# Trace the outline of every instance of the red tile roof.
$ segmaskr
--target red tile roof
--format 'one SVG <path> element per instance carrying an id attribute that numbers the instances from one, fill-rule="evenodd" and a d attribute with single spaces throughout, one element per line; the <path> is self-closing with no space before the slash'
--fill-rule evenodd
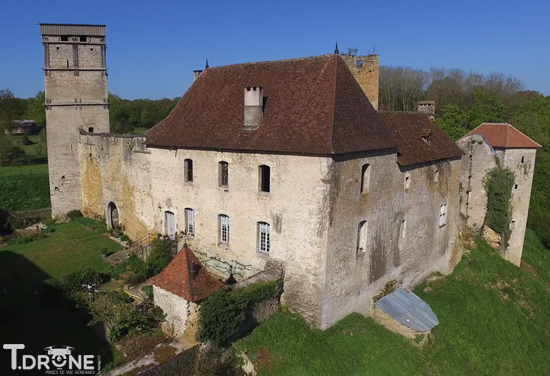
<path id="1" fill-rule="evenodd" d="M 511 125 L 506 123 L 483 123 L 468 134 L 468 135 L 479 134 L 483 135 L 492 146 L 498 148 L 540 148 L 542 146 L 534 141 Z"/>
<path id="2" fill-rule="evenodd" d="M 408 165 L 462 156 L 462 151 L 436 124 L 432 122 L 426 114 L 415 112 L 379 112 L 380 116 L 391 131 L 393 136 L 398 142 L 398 155 L 397 160 L 400 165 Z"/>
<path id="3" fill-rule="evenodd" d="M 381 120 L 340 56 L 335 54 L 314 57 L 288 60 L 231 65 L 206 69 L 180 100 L 169 116 L 147 132 L 147 144 L 151 146 L 273 152 L 307 154 L 334 154 L 391 148 L 396 148 L 396 142 Z M 262 122 L 257 130 L 244 130 L 244 89 L 250 86 L 262 86 L 265 106 Z"/>
<path id="4" fill-rule="evenodd" d="M 224 285 L 210 274 L 191 250 L 185 244 L 182 249 L 161 273 L 149 279 L 148 282 L 155 286 L 159 287 L 189 301 L 194 302 L 200 301 L 221 288 L 225 288 Z"/>

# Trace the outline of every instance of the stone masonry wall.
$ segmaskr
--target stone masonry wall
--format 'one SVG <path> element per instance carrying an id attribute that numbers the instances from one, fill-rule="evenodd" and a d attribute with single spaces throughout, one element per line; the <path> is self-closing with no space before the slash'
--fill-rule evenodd
<path id="1" fill-rule="evenodd" d="M 462 252 L 460 244 L 455 240 L 463 225 L 459 213 L 459 185 L 460 159 L 398 168 L 395 151 L 366 153 L 358 159 L 336 160 L 331 176 L 335 192 L 331 195 L 332 209 L 327 214 L 331 222 L 327 255 L 327 272 L 323 328 L 330 326 L 352 312 L 369 313 L 373 296 L 380 292 L 389 281 L 396 280 L 405 287 L 412 287 L 432 272 L 449 273 L 460 259 Z M 367 242 L 365 251 L 357 251 L 359 224 L 362 220 L 367 222 Z M 370 164 L 370 187 L 366 192 L 360 193 L 362 164 Z M 445 205 L 446 225 L 440 225 L 441 205 Z M 405 188 L 405 177 L 410 179 L 409 189 Z"/>
<path id="2" fill-rule="evenodd" d="M 375 109 L 378 110 L 379 94 L 379 56 L 377 55 L 358 56 L 352 55 L 341 55 L 341 57 L 345 62 L 351 72 L 361 87 Z"/>
<path id="3" fill-rule="evenodd" d="M 301 314 L 316 326 L 320 326 L 322 311 L 327 233 L 325 229 L 327 224 L 322 207 L 324 198 L 330 183 L 326 179 L 330 158 L 197 150 L 174 150 L 153 148 L 145 149 L 141 138 L 110 135 L 84 134 L 80 136 L 80 155 L 82 175 L 82 208 L 85 215 L 108 216 L 107 209 L 110 201 L 117 206 L 121 223 L 130 238 L 135 239 L 149 233 L 165 233 L 165 212 L 169 211 L 175 214 L 176 231 L 189 245 L 209 270 L 222 278 L 228 278 L 231 273 L 239 280 L 263 270 L 265 263 L 272 258 L 286 262 L 285 289 L 282 300 L 292 310 Z M 258 221 L 270 224 L 270 253 L 266 254 L 258 251 Z M 258 192 L 259 168 L 263 164 L 271 167 L 271 193 Z M 219 243 L 219 217 L 220 213 L 229 216 L 230 236 L 229 246 Z M 229 188 L 218 187 L 218 164 L 221 160 L 229 163 Z M 195 216 L 195 236 L 181 235 L 186 228 L 185 208 L 193 209 Z M 193 160 L 194 176 L 193 182 L 184 182 L 184 160 L 188 158 Z"/>
<path id="4" fill-rule="evenodd" d="M 154 304 L 162 309 L 166 316 L 164 323 L 164 329 L 167 334 L 176 336 L 183 335 L 187 326 L 187 319 L 194 313 L 197 308 L 197 304 L 188 301 L 157 286 L 153 286 Z"/>

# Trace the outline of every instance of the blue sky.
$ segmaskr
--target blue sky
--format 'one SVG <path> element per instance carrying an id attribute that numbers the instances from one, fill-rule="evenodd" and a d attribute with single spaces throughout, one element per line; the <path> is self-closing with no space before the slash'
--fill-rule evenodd
<path id="1" fill-rule="evenodd" d="M 360 53 L 366 54 L 374 47 L 382 65 L 405 66 L 427 70 L 431 67 L 457 68 L 482 73 L 499 72 L 515 76 L 523 81 L 527 88 L 550 95 L 550 21 L 550 2 L 527 0 L 523 2 L 502 0 L 453 1 L 287 1 L 212 0 L 208 1 L 118 1 L 0 0 L 2 17 L 0 26 L 0 89 L 9 88 L 18 97 L 31 97 L 44 88 L 42 48 L 38 23 L 82 23 L 107 25 L 107 65 L 109 69 L 109 91 L 127 99 L 175 97 L 183 95 L 192 82 L 192 70 L 203 69 L 206 57 L 212 66 L 319 55 L 333 52 L 336 40 L 342 52 L 349 47 L 358 48 Z"/>

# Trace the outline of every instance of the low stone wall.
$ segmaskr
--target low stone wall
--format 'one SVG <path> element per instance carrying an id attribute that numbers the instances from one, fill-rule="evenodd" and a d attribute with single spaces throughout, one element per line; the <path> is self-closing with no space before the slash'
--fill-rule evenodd
<path id="1" fill-rule="evenodd" d="M 24 228 L 30 226 L 39 222 L 43 220 L 52 218 L 52 212 L 51 208 L 36 209 L 32 210 L 16 211 L 10 212 L 9 217 L 9 221 L 17 227 Z"/>

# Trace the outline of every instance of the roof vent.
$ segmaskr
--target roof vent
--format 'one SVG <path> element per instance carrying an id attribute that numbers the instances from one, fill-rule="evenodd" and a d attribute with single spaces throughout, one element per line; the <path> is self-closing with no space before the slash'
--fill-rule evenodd
<path id="1" fill-rule="evenodd" d="M 263 104 L 264 100 L 263 95 L 263 88 L 258 86 L 252 86 L 244 88 L 244 129 L 250 130 L 254 130 L 258 128 L 263 117 Z"/>

